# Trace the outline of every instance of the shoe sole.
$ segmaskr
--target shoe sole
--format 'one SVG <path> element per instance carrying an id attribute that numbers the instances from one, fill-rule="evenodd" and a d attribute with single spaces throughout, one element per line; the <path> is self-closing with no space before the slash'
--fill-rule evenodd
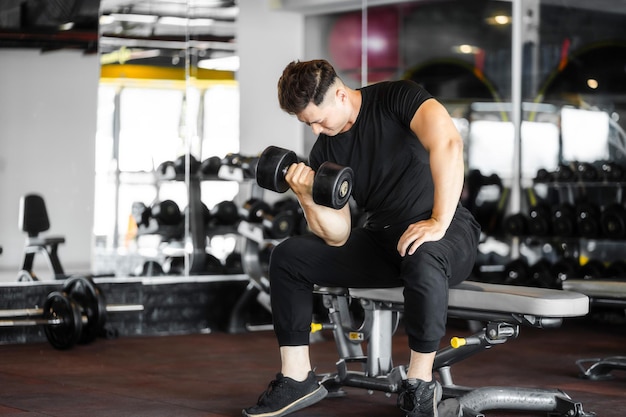
<path id="1" fill-rule="evenodd" d="M 324 386 L 320 385 L 318 389 L 279 410 L 273 412 L 257 414 L 248 414 L 244 409 L 241 414 L 245 417 L 281 417 L 319 402 L 327 396 L 328 392 Z"/>
<path id="2" fill-rule="evenodd" d="M 438 405 L 441 401 L 443 392 L 442 391 L 442 387 L 438 381 L 436 381 L 433 404 L 433 415 L 434 417 L 438 417 L 439 416 L 438 409 Z"/>

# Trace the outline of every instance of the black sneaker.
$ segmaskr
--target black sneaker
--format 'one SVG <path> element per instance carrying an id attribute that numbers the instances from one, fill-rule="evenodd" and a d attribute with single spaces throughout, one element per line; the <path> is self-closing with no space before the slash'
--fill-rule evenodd
<path id="1" fill-rule="evenodd" d="M 318 382 L 313 371 L 310 371 L 306 380 L 298 382 L 288 377 L 283 376 L 282 373 L 277 374 L 276 379 L 269 383 L 268 389 L 259 397 L 256 405 L 242 411 L 242 415 L 246 417 L 280 417 L 296 411 L 316 403 L 326 397 L 327 391 L 325 387 Z"/>
<path id="2" fill-rule="evenodd" d="M 437 404 L 441 399 L 442 395 L 442 388 L 438 381 L 434 380 L 428 382 L 417 379 L 415 383 L 409 383 L 407 380 L 403 380 L 399 392 L 397 403 L 398 407 L 406 413 L 406 417 L 438 417 Z"/>

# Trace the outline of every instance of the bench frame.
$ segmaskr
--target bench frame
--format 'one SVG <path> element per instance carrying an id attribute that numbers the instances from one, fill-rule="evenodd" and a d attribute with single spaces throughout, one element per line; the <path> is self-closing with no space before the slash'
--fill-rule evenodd
<path id="1" fill-rule="evenodd" d="M 401 288 L 390 297 L 366 290 L 352 290 L 341 288 L 318 288 L 315 292 L 321 295 L 324 307 L 328 310 L 329 322 L 321 324 L 318 328 L 332 330 L 339 356 L 334 373 L 320 375 L 322 384 L 327 388 L 331 397 L 346 395 L 343 386 L 361 388 L 389 393 L 397 393 L 401 383 L 406 377 L 405 365 L 394 366 L 392 358 L 392 339 L 404 310 L 401 300 Z M 484 327 L 469 337 L 463 339 L 464 345 L 458 347 L 446 346 L 437 352 L 433 368 L 443 388 L 443 398 L 438 407 L 440 417 L 484 417 L 483 410 L 497 410 L 544 411 L 554 416 L 587 417 L 596 415 L 583 411 L 582 404 L 573 400 L 561 390 L 549 389 L 510 387 L 488 387 L 474 388 L 455 385 L 451 370 L 452 365 L 473 355 L 491 348 L 519 335 L 521 326 L 544 328 L 555 328 L 561 325 L 563 317 L 534 315 L 530 313 L 508 313 L 500 311 L 481 310 L 455 306 L 451 299 L 447 317 L 469 320 L 471 324 L 486 323 Z M 350 305 L 355 300 L 359 301 L 364 316 L 357 322 L 353 317 Z M 542 290 L 531 288 L 532 292 L 544 302 L 555 296 L 554 290 L 547 290 L 543 298 Z M 510 294 L 512 286 L 490 285 L 492 291 L 506 290 Z M 450 291 L 468 291 L 462 296 L 471 296 L 472 289 L 454 290 Z M 368 354 L 364 354 L 363 345 L 366 341 Z M 585 315 L 568 312 L 565 316 Z"/>

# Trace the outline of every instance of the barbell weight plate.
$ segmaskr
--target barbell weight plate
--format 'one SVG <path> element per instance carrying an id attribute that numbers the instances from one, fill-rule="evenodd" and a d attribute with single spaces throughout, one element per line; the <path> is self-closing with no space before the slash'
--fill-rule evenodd
<path id="1" fill-rule="evenodd" d="M 351 168 L 342 166 L 332 162 L 324 162 L 319 168 L 316 173 L 313 185 L 313 200 L 318 204 L 337 209 L 342 208 L 348 201 L 352 193 L 353 177 L 353 172 Z"/>
<path id="2" fill-rule="evenodd" d="M 64 282 L 63 291 L 73 300 L 79 305 L 82 314 L 86 315 L 87 321 L 83 326 L 79 343 L 84 344 L 90 343 L 96 339 L 101 333 L 106 321 L 106 302 L 103 295 L 95 284 L 88 278 L 81 276 L 74 276 L 69 278 Z"/>
<path id="3" fill-rule="evenodd" d="M 292 151 L 274 146 L 268 146 L 261 154 L 257 163 L 256 170 L 256 179 L 259 186 L 272 191 L 283 193 L 287 191 L 289 187 L 285 179 L 285 174 L 290 165 L 298 162 L 297 155 Z"/>
<path id="4" fill-rule="evenodd" d="M 46 320 L 59 320 L 60 324 L 52 324 L 44 325 L 44 331 L 47 339 L 54 348 L 61 350 L 65 350 L 74 346 L 80 340 L 83 325 L 82 320 L 81 310 L 77 303 L 66 294 L 58 291 L 54 291 L 47 296 L 43 306 L 43 318 Z"/>

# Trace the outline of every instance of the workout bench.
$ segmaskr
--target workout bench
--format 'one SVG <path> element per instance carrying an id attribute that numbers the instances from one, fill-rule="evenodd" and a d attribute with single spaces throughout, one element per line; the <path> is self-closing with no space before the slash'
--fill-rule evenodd
<path id="1" fill-rule="evenodd" d="M 487 387 L 473 388 L 456 385 L 452 380 L 451 366 L 461 360 L 518 336 L 521 326 L 541 328 L 555 328 L 560 326 L 564 318 L 587 315 L 590 301 L 586 295 L 567 291 L 482 283 L 467 281 L 449 290 L 448 317 L 486 323 L 483 329 L 469 337 L 453 339 L 450 345 L 437 351 L 433 370 L 438 374 L 443 390 L 443 398 L 438 407 L 440 417 L 484 417 L 483 410 L 547 411 L 552 415 L 572 417 L 594 416 L 583 411 L 582 406 L 560 390 L 512 387 Z M 321 376 L 321 381 L 333 396 L 344 395 L 341 386 L 362 388 L 395 394 L 406 375 L 405 366 L 394 366 L 392 360 L 392 338 L 403 310 L 402 288 L 372 289 L 317 288 L 316 293 L 321 294 L 324 307 L 328 309 L 330 323 L 312 325 L 312 330 L 332 329 L 339 354 L 336 373 Z M 351 300 L 357 300 L 363 308 L 363 318 L 356 323 L 350 310 Z M 348 369 L 348 364 L 360 364 L 360 371 Z M 368 341 L 366 356 L 361 345 Z"/>
<path id="2" fill-rule="evenodd" d="M 19 228 L 27 234 L 24 250 L 24 258 L 22 268 L 18 274 L 18 281 L 25 281 L 38 280 L 33 271 L 33 267 L 35 255 L 39 253 L 43 254 L 53 272 L 55 279 L 64 279 L 67 277 L 62 266 L 57 253 L 59 245 L 65 243 L 65 238 L 61 236 L 55 236 L 41 237 L 40 233 L 49 230 L 50 224 L 45 202 L 42 196 L 38 194 L 25 194 L 20 200 L 19 217 L 18 222 Z"/>

